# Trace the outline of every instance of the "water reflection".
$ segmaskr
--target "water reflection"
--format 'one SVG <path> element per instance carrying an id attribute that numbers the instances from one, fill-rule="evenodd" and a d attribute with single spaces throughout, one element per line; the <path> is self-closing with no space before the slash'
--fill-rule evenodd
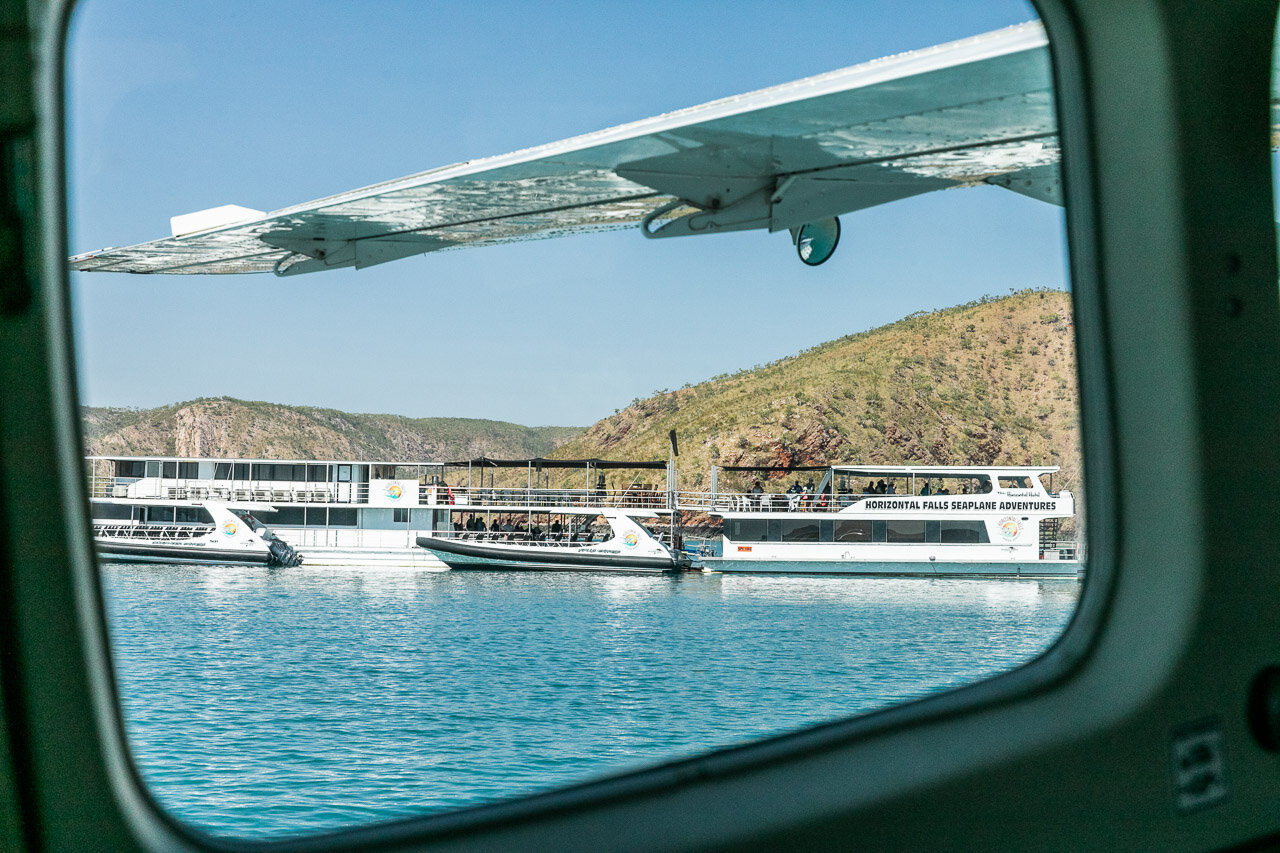
<path id="1" fill-rule="evenodd" d="M 1057 637 L 1074 608 L 1078 584 L 1055 581 L 686 575 L 674 577 L 557 573 L 163 567 L 117 565 L 102 572 L 127 728 L 140 768 L 162 803 L 186 820 L 218 833 L 272 836 L 494 800 L 855 714 L 1004 671 L 1037 655 Z"/>

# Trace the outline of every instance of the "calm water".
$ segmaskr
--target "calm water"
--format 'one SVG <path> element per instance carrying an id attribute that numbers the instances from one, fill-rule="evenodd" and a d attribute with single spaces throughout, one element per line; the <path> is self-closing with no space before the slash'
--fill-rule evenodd
<path id="1" fill-rule="evenodd" d="M 103 573 L 127 727 L 139 768 L 161 803 L 186 822 L 219 834 L 268 837 L 449 809 L 547 788 L 873 709 L 1001 672 L 1035 656 L 1061 634 L 1080 591 L 1075 581 L 885 579 L 700 575 L 658 577 L 544 573 L 434 573 L 388 570 L 107 565 Z"/>

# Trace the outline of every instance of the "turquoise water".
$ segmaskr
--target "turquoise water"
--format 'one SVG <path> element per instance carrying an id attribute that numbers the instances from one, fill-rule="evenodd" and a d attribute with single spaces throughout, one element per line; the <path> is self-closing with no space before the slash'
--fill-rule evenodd
<path id="1" fill-rule="evenodd" d="M 102 569 L 127 731 L 140 771 L 160 803 L 182 820 L 218 835 L 270 838 L 491 802 L 875 709 L 1002 672 L 1037 655 L 1062 633 L 1080 591 L 1076 581 L 782 577 L 731 575 L 632 576 L 555 573 L 433 573 L 408 570 L 116 565 Z"/>

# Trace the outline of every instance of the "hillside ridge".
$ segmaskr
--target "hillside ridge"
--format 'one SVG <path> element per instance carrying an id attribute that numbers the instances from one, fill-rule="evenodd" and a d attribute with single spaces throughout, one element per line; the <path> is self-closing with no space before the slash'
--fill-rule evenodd
<path id="1" fill-rule="evenodd" d="M 581 431 L 581 427 L 528 427 L 508 422 L 469 418 L 415 418 L 383 413 L 351 413 L 334 409 L 217 397 L 202 398 L 149 409 L 82 407 L 82 422 L 88 455 L 147 455 L 297 459 L 366 459 L 430 461 L 485 456 L 518 458 L 545 455 Z"/>
<path id="2" fill-rule="evenodd" d="M 1037 289 L 990 297 L 933 312 L 919 312 L 877 328 L 826 342 L 768 364 L 653 395 L 599 421 L 556 451 L 555 456 L 662 459 L 668 455 L 668 431 L 675 428 L 680 444 L 680 488 L 706 486 L 711 466 L 865 464 L 972 465 L 1058 465 L 1062 469 L 1054 484 L 1073 489 L 1080 474 L 1075 356 L 1070 295 L 1062 291 Z"/>
<path id="3" fill-rule="evenodd" d="M 755 465 L 778 466 L 842 464 L 1059 465 L 1055 486 L 1077 489 L 1080 469 L 1075 360 L 1070 295 L 1042 289 L 1017 291 L 931 312 L 918 312 L 883 326 L 828 341 L 782 359 L 641 399 L 588 427 L 527 427 L 507 422 L 460 418 L 411 418 L 389 414 L 354 414 L 333 409 L 207 397 L 152 409 L 84 408 L 86 445 L 91 455 L 155 455 L 305 459 L 336 458 L 420 461 L 551 456 L 563 458 L 666 459 L 669 429 L 680 437 L 680 488 L 706 487 L 712 466 Z"/>

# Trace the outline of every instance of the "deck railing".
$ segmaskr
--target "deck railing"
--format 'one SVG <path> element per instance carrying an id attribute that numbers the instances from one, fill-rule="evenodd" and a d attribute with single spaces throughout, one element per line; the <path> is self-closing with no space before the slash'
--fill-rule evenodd
<path id="1" fill-rule="evenodd" d="M 164 540 L 184 540 L 206 535 L 214 530 L 213 525 L 165 524 L 154 524 L 105 523 L 94 525 L 94 536 L 105 538 Z"/>
<path id="2" fill-rule="evenodd" d="M 850 494 L 838 494 L 834 496 L 828 493 L 815 494 L 731 492 L 679 491 L 676 495 L 678 509 L 692 511 L 710 511 L 819 512 L 836 512 L 874 495 Z"/>
<path id="3" fill-rule="evenodd" d="M 172 480 L 97 477 L 89 481 L 89 497 L 94 498 L 236 501 L 287 504 L 309 503 L 368 504 L 369 485 L 364 483 L 298 483 L 286 484 L 249 481 Z"/>
<path id="4" fill-rule="evenodd" d="M 558 507 L 657 509 L 667 509 L 667 495 L 665 490 L 650 486 L 622 489 L 556 489 L 448 487 L 422 487 L 420 505 L 441 507 L 450 506 L 455 509 L 494 507 L 521 509 L 546 509 Z"/>
<path id="5" fill-rule="evenodd" d="M 283 483 L 277 482 L 122 478 L 112 477 L 91 477 L 88 485 L 91 498 L 235 501 L 269 503 L 279 505 L 316 504 L 370 505 L 370 487 L 368 483 Z M 419 484 L 418 502 L 407 506 L 481 510 L 487 507 L 518 509 L 547 509 L 557 507 L 591 507 L 633 509 L 668 509 L 668 499 L 666 489 L 649 484 L 619 489 L 558 489 L 475 487 Z"/>
<path id="6" fill-rule="evenodd" d="M 583 533 L 554 533 L 542 532 L 536 533 L 525 531 L 432 531 L 430 536 L 457 541 L 484 543 L 510 543 L 551 548 L 562 547 L 578 547 L 582 545 L 594 543 L 598 544 L 607 541 L 611 536 L 609 532 Z"/>

